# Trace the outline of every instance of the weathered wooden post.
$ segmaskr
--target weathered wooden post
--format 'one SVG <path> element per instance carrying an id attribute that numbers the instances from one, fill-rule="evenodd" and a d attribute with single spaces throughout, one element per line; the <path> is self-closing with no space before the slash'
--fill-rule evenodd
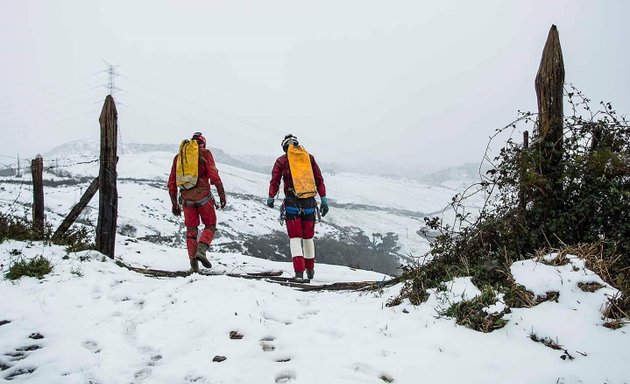
<path id="1" fill-rule="evenodd" d="M 20 166 L 20 161 L 19 154 L 17 154 L 17 166 L 16 177 L 21 178 L 22 176 L 20 172 L 21 171 Z"/>
<path id="2" fill-rule="evenodd" d="M 99 214 L 96 232 L 96 249 L 111 258 L 114 258 L 115 240 L 117 221 L 117 204 L 118 200 L 117 191 L 117 174 L 116 170 L 117 156 L 117 112 L 114 100 L 111 95 L 108 95 L 105 100 L 99 120 L 101 131 L 100 169 L 99 174 Z"/>
<path id="3" fill-rule="evenodd" d="M 543 52 L 538 72 L 535 81 L 538 110 L 538 128 L 536 142 L 540 156 L 538 167 L 547 184 L 543 188 L 543 205 L 554 210 L 560 202 L 559 194 L 562 188 L 563 129 L 563 104 L 564 70 L 563 59 L 558 30 L 555 25 L 551 26 Z"/>
<path id="4" fill-rule="evenodd" d="M 43 236 L 44 228 L 44 204 L 43 181 L 43 160 L 42 156 L 38 154 L 31 162 L 31 168 L 33 188 L 33 199 L 32 216 L 33 230 L 39 235 Z"/>
<path id="5" fill-rule="evenodd" d="M 55 241 L 59 240 L 75 221 L 80 214 L 85 208 L 89 202 L 99 189 L 99 179 L 100 178 L 96 177 L 89 186 L 77 204 L 72 208 L 70 212 L 52 236 L 52 240 Z"/>

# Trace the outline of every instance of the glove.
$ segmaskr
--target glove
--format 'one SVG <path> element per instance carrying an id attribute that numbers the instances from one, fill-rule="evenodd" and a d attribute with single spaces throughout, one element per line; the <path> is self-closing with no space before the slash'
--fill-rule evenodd
<path id="1" fill-rule="evenodd" d="M 175 203 L 172 206 L 172 213 L 176 216 L 180 216 L 181 214 L 181 209 L 179 205 Z"/>
<path id="2" fill-rule="evenodd" d="M 268 197 L 266 203 L 268 207 L 273 208 L 274 206 L 274 198 L 272 197 Z"/>
<path id="3" fill-rule="evenodd" d="M 321 200 L 320 211 L 322 217 L 323 217 L 328 213 L 329 209 L 328 200 L 326 196 L 322 197 L 321 196 Z"/>
<path id="4" fill-rule="evenodd" d="M 172 208 L 172 213 L 176 216 L 180 216 L 181 214 L 181 209 L 178 202 L 177 201 L 177 196 L 171 196 Z"/>
<path id="5" fill-rule="evenodd" d="M 226 197 L 223 185 L 221 184 L 217 184 L 216 186 L 220 201 L 220 206 L 222 209 L 225 208 L 226 204 Z"/>

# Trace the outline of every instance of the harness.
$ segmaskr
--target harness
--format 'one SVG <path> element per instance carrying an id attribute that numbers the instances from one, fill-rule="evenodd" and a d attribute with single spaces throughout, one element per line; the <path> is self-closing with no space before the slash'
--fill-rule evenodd
<path id="1" fill-rule="evenodd" d="M 312 214 L 315 212 L 316 208 L 306 208 L 289 206 L 285 206 L 286 214 L 297 215 L 303 214 L 308 215 Z"/>
<path id="2" fill-rule="evenodd" d="M 298 215 L 302 214 L 309 215 L 315 213 L 317 214 L 316 222 L 321 222 L 321 218 L 319 209 L 317 207 L 307 208 L 300 207 L 288 206 L 284 203 L 280 206 L 280 212 L 279 221 L 282 226 L 286 220 L 286 214 L 294 215 Z"/>
<path id="3" fill-rule="evenodd" d="M 208 194 L 207 196 L 197 201 L 185 200 L 182 199 L 182 205 L 185 206 L 189 207 L 191 206 L 195 206 L 199 207 L 204 205 L 210 201 L 210 200 L 214 200 L 211 194 Z"/>

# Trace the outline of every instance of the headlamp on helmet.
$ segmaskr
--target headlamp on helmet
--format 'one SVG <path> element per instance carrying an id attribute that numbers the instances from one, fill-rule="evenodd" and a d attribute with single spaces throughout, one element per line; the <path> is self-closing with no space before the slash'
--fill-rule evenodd
<path id="1" fill-rule="evenodd" d="M 201 132 L 195 132 L 192 137 L 192 140 L 194 140 L 198 142 L 199 144 L 203 144 L 204 148 L 206 145 L 206 140 L 204 136 L 203 136 Z"/>
<path id="2" fill-rule="evenodd" d="M 281 143 L 282 149 L 283 147 L 284 152 L 287 152 L 288 148 L 289 145 L 293 145 L 295 146 L 299 145 L 299 143 L 296 136 L 291 135 L 293 134 L 289 134 L 284 137 L 284 138 Z"/>

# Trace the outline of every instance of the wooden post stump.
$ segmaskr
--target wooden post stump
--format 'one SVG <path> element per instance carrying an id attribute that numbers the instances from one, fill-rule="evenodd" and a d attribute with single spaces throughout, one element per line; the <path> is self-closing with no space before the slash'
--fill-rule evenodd
<path id="1" fill-rule="evenodd" d="M 117 221 L 117 204 L 118 200 L 117 189 L 117 173 L 116 169 L 117 157 L 117 110 L 112 96 L 108 95 L 105 100 L 99 120 L 101 131 L 100 169 L 99 174 L 99 214 L 96 235 L 96 249 L 111 258 L 114 258 L 115 240 Z"/>
<path id="2" fill-rule="evenodd" d="M 43 180 L 43 159 L 41 155 L 37 155 L 35 159 L 32 160 L 31 164 L 31 168 L 33 188 L 33 198 L 32 217 L 33 229 L 38 235 L 43 236 L 44 230 L 44 223 L 45 219 L 44 214 L 44 203 Z"/>
<path id="3" fill-rule="evenodd" d="M 544 206 L 554 211 L 559 207 L 559 193 L 562 189 L 562 183 L 563 131 L 563 114 L 564 66 L 558 31 L 555 25 L 551 26 L 543 52 L 538 72 L 535 81 L 538 110 L 538 128 L 536 140 L 537 148 L 540 154 L 539 167 L 542 176 L 546 181 L 543 191 Z"/>

